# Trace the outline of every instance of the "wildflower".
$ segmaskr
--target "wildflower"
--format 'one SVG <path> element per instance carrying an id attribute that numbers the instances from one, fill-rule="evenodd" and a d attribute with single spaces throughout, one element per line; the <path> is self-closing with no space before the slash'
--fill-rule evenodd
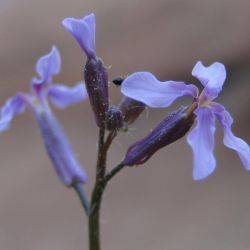
<path id="1" fill-rule="evenodd" d="M 106 115 L 108 108 L 109 104 L 108 89 L 108 79 L 107 70 L 103 63 L 101 59 L 96 56 L 95 39 L 95 31 L 96 27 L 95 16 L 93 13 L 80 19 L 70 18 L 64 19 L 62 23 L 66 30 L 68 30 L 78 43 L 87 56 L 88 58 L 85 67 L 84 72 L 84 76 L 87 90 L 89 97 L 90 102 L 94 113 L 96 122 L 99 127 L 103 127 L 105 125 Z"/>
<path id="2" fill-rule="evenodd" d="M 67 138 L 61 126 L 53 114 L 48 102 L 48 97 L 54 106 L 61 109 L 84 100 L 87 96 L 84 84 L 80 82 L 71 88 L 57 84 L 53 84 L 52 79 L 53 76 L 59 73 L 60 69 L 61 61 L 59 52 L 56 47 L 52 47 L 50 53 L 43 56 L 37 61 L 36 68 L 39 78 L 33 78 L 31 82 L 31 91 L 28 93 L 19 92 L 13 97 L 7 100 L 5 104 L 1 109 L 0 126 L 0 133 L 1 133 L 8 129 L 13 118 L 17 115 L 25 111 L 26 107 L 34 114 L 42 135 L 46 149 L 57 173 L 62 182 L 67 186 L 70 186 L 76 182 L 84 183 L 87 179 L 86 173 L 79 163 Z"/>
<path id="3" fill-rule="evenodd" d="M 215 117 L 216 117 L 223 129 L 224 135 L 224 145 L 236 151 L 242 163 L 247 170 L 250 170 L 250 149 L 247 143 L 233 134 L 231 128 L 233 120 L 228 111 L 220 104 L 213 101 L 219 94 L 226 78 L 226 71 L 223 64 L 216 62 L 208 67 L 203 66 L 202 62 L 198 62 L 193 69 L 192 74 L 200 81 L 204 88 L 200 95 L 197 88 L 191 84 L 187 85 L 182 82 L 175 82 L 171 81 L 163 82 L 158 81 L 152 74 L 145 72 L 141 72 L 135 73 L 126 78 L 122 85 L 122 93 L 127 96 L 142 102 L 151 107 L 167 107 L 173 103 L 178 98 L 185 95 L 193 97 L 194 101 L 190 108 L 189 112 L 193 112 L 196 116 L 197 123 L 195 127 L 188 135 L 187 140 L 193 151 L 194 163 L 193 174 L 193 178 L 197 180 L 205 178 L 213 172 L 216 166 L 216 161 L 213 153 L 214 149 Z"/>

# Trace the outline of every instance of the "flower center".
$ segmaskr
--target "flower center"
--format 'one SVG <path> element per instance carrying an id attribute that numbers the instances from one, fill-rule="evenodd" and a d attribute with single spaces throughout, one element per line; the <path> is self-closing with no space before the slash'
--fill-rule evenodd
<path id="1" fill-rule="evenodd" d="M 199 99 L 199 106 L 202 107 L 207 107 L 211 105 L 212 101 L 207 99 L 201 99 L 203 98 Z"/>

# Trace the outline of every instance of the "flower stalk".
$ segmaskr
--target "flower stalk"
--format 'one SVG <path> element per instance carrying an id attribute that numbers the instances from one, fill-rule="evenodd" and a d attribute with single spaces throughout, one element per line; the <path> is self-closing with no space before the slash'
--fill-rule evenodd
<path id="1" fill-rule="evenodd" d="M 104 127 L 99 129 L 98 151 L 96 169 L 96 179 L 94 188 L 92 193 L 91 200 L 89 219 L 89 249 L 92 250 L 99 250 L 101 249 L 100 240 L 100 211 L 103 192 L 106 186 L 105 179 L 106 165 L 106 161 L 107 151 L 105 147 L 105 131 Z"/>
<path id="2" fill-rule="evenodd" d="M 90 210 L 90 203 L 88 199 L 88 197 L 83 188 L 81 184 L 82 183 L 76 182 L 72 184 L 72 186 L 76 192 L 78 196 L 82 206 L 87 216 L 89 216 Z"/>
<path id="3" fill-rule="evenodd" d="M 96 168 L 96 180 L 94 188 L 92 193 L 90 205 L 89 216 L 89 250 L 101 250 L 100 226 L 100 213 L 103 194 L 108 183 L 125 165 L 121 163 L 114 167 L 111 171 L 106 174 L 106 162 L 108 149 L 116 135 L 116 133 L 109 132 L 105 141 L 105 129 L 100 128 L 99 132 L 98 153 Z"/>

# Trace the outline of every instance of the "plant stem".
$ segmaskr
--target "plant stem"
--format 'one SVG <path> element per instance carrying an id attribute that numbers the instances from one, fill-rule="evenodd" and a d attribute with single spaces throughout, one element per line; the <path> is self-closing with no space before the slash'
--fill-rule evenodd
<path id="1" fill-rule="evenodd" d="M 114 167 L 111 171 L 107 173 L 105 177 L 105 181 L 106 183 L 114 177 L 117 173 L 123 169 L 125 165 L 122 163 L 120 163 Z"/>
<path id="2" fill-rule="evenodd" d="M 98 153 L 96 169 L 96 180 L 94 188 L 92 193 L 90 206 L 89 221 L 89 250 L 101 250 L 100 233 L 100 212 L 103 193 L 110 179 L 125 166 L 121 163 L 114 167 L 106 176 L 106 166 L 107 152 L 111 144 L 117 133 L 115 132 L 110 132 L 107 137 L 105 142 L 105 128 L 100 128 L 99 132 L 98 149 Z"/>
<path id="3" fill-rule="evenodd" d="M 90 210 L 90 203 L 86 194 L 81 184 L 82 183 L 77 182 L 72 185 L 72 186 L 76 192 L 79 198 L 83 208 L 84 208 L 86 215 L 89 216 Z"/>
<path id="4" fill-rule="evenodd" d="M 99 250 L 101 249 L 100 236 L 100 211 L 102 198 L 103 192 L 105 188 L 105 182 L 99 182 L 98 185 L 96 185 L 92 194 L 91 205 L 91 209 L 89 219 L 89 249 L 92 250 Z"/>
<path id="5" fill-rule="evenodd" d="M 104 179 L 106 171 L 106 160 L 107 150 L 106 150 L 104 141 L 105 135 L 105 130 L 104 128 L 100 128 L 99 133 L 98 148 L 98 152 L 96 170 L 96 180 L 94 188 L 91 199 L 91 204 L 89 218 L 89 249 L 92 250 L 99 250 L 101 249 L 100 240 L 100 211 L 102 196 L 105 187 L 105 183 Z"/>

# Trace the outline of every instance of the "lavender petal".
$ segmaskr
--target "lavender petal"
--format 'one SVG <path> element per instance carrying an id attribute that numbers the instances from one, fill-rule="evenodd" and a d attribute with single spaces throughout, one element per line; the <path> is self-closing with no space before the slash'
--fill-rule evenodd
<path id="1" fill-rule="evenodd" d="M 55 84 L 57 85 L 51 85 L 48 90 L 48 94 L 52 103 L 58 108 L 63 109 L 71 105 L 82 101 L 86 99 L 88 95 L 87 94 L 86 88 L 84 83 L 83 82 L 79 82 L 79 83 L 72 87 L 68 87 L 63 85 Z"/>
<path id="2" fill-rule="evenodd" d="M 148 72 L 136 72 L 127 77 L 122 83 L 121 92 L 126 96 L 141 102 L 151 107 L 157 108 L 161 108 L 170 106 L 177 98 L 188 95 L 188 96 L 197 97 L 198 89 L 193 85 L 188 85 L 183 82 L 172 81 L 168 81 L 162 82 L 158 81 L 154 75 Z"/>
<path id="3" fill-rule="evenodd" d="M 21 113 L 24 112 L 25 108 L 25 103 L 18 93 L 16 96 L 11 98 L 7 100 L 3 107 L 1 109 L 0 128 L 0 133 L 3 132 L 8 129 L 12 120 L 16 115 Z"/>
<path id="4" fill-rule="evenodd" d="M 196 77 L 202 84 L 204 87 L 202 94 L 206 99 L 212 100 L 217 97 L 221 90 L 226 78 L 226 70 L 224 65 L 218 62 L 216 62 L 207 67 L 205 67 L 201 61 L 197 62 L 192 71 L 192 75 Z"/>
<path id="5" fill-rule="evenodd" d="M 51 83 L 52 77 L 60 72 L 61 64 L 61 59 L 60 54 L 58 50 L 55 46 L 53 46 L 50 52 L 47 54 L 41 57 L 40 58 L 37 62 L 36 66 L 36 70 L 40 77 L 40 79 L 34 78 L 32 79 L 33 88 L 40 87 L 38 86 L 47 83 Z"/>
<path id="6" fill-rule="evenodd" d="M 62 23 L 66 30 L 68 30 L 76 40 L 80 46 L 84 51 L 89 58 L 94 58 L 96 57 L 95 46 L 95 33 L 96 25 L 95 20 L 95 16 L 92 12 L 92 14 L 86 16 L 80 19 L 72 18 L 68 18 L 64 19 Z"/>
<path id="7" fill-rule="evenodd" d="M 221 105 L 217 103 L 213 103 L 211 107 L 217 118 L 223 129 L 224 133 L 224 135 L 223 142 L 225 146 L 236 151 L 242 163 L 247 170 L 250 170 L 250 148 L 248 144 L 243 140 L 240 138 L 236 137 L 233 133 L 231 129 L 231 127 L 233 123 L 233 119 L 227 110 Z"/>
<path id="8" fill-rule="evenodd" d="M 193 179 L 198 180 L 203 179 L 210 175 L 214 170 L 216 166 L 216 161 L 213 153 L 214 147 L 215 120 L 213 114 L 211 110 L 206 108 L 198 108 L 195 112 L 197 119 L 197 123 L 195 128 L 188 134 L 187 140 L 193 151 L 193 162 L 194 166 L 193 171 Z"/>

